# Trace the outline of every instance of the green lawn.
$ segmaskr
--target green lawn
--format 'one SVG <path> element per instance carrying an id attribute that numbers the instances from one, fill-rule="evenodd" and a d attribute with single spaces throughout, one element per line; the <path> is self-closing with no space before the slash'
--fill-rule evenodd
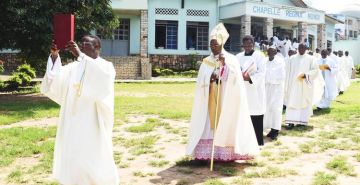
<path id="1" fill-rule="evenodd" d="M 116 84 L 115 90 L 117 95 L 115 98 L 115 116 L 117 124 L 120 120 L 126 120 L 126 114 L 153 114 L 158 115 L 163 118 L 178 119 L 189 119 L 191 115 L 191 110 L 192 106 L 195 83 L 164 84 L 160 84 L 154 83 L 155 84 L 143 83 L 138 84 L 132 83 L 126 83 L 122 84 Z"/>
<path id="2" fill-rule="evenodd" d="M 281 139 L 266 146 L 262 151 L 259 161 L 255 162 L 249 171 L 245 173 L 231 166 L 215 166 L 216 171 L 223 176 L 239 176 L 239 178 L 233 181 L 233 184 L 251 184 L 252 179 L 263 178 L 284 177 L 299 174 L 291 169 L 276 166 L 296 157 L 313 153 L 321 153 L 331 149 L 346 151 L 360 151 L 360 82 L 354 82 L 350 88 L 333 103 L 331 109 L 318 112 L 310 120 L 310 127 L 304 130 L 281 131 L 281 135 L 303 137 L 312 140 L 298 144 L 298 150 L 291 150 L 285 147 Z M 162 84 L 156 83 L 121 83 L 115 85 L 115 121 L 117 125 L 126 122 L 128 114 L 151 114 L 158 115 L 162 118 L 189 120 L 191 113 L 195 83 Z M 49 175 L 51 170 L 55 131 L 56 127 L 44 128 L 26 128 L 16 127 L 0 129 L 0 170 L 11 165 L 16 159 L 37 156 L 39 161 L 36 165 L 16 168 L 7 175 L 8 182 L 17 184 L 22 183 L 27 185 L 35 182 L 24 177 L 28 176 Z M 47 99 L 39 96 L 19 95 L 0 97 L 0 125 L 8 125 L 23 120 L 58 116 L 59 106 Z M 133 161 L 139 155 L 147 155 L 162 156 L 154 151 L 156 143 L 162 136 L 153 132 L 160 127 L 166 128 L 168 125 L 158 120 L 148 119 L 144 124 L 126 126 L 125 132 L 139 134 L 137 138 L 114 138 L 114 144 L 123 146 L 132 156 Z M 335 156 L 323 164 L 326 171 L 317 171 L 313 176 L 313 184 L 332 184 L 336 182 L 338 176 L 354 176 L 350 160 L 360 161 L 360 153 L 356 152 L 356 154 L 343 156 Z M 150 159 L 148 165 L 157 168 L 164 166 L 173 161 Z M 224 184 L 221 179 L 209 179 L 204 184 Z M 131 160 L 127 159 L 120 168 L 127 168 Z M 116 157 L 121 161 L 122 154 L 116 153 Z M 52 182 L 43 181 L 42 184 L 57 184 Z M 274 166 L 269 166 L 268 162 L 264 163 L 263 161 L 271 161 Z M 187 173 L 186 163 L 183 172 Z M 151 176 L 146 172 L 144 176 Z M 143 176 L 138 174 L 133 176 Z M 145 136 L 140 134 L 149 134 Z"/>
<path id="3" fill-rule="evenodd" d="M 18 100 L 16 96 L 22 96 L 20 95 L 14 95 L 7 98 L 0 98 L 0 125 L 5 125 L 29 119 L 37 119 L 47 117 L 51 117 L 58 116 L 59 106 L 53 102 L 48 99 L 35 97 L 22 97 Z"/>

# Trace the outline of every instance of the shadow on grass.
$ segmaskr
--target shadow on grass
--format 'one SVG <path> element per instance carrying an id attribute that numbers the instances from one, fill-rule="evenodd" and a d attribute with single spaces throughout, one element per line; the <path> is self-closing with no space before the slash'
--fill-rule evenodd
<path id="1" fill-rule="evenodd" d="M 39 95 L 40 94 L 22 95 L 4 94 L 0 96 L 0 114 L 1 112 L 0 121 L 0 125 L 4 125 L 24 120 L 29 119 L 40 118 L 44 117 L 55 116 L 58 114 L 58 110 L 59 106 L 55 103 L 46 97 Z"/>
<path id="2" fill-rule="evenodd" d="M 231 162 L 214 162 L 214 170 L 212 173 L 210 170 L 210 161 L 200 161 L 191 160 L 187 161 L 176 162 L 177 164 L 162 171 L 157 174 L 160 178 L 156 178 L 150 179 L 150 182 L 157 184 L 169 184 L 176 180 L 180 184 L 191 184 L 202 183 L 208 180 L 208 179 L 217 178 L 236 176 L 243 174 L 245 169 L 254 165 L 247 161 Z"/>
<path id="3" fill-rule="evenodd" d="M 303 136 L 307 133 L 312 131 L 314 128 L 314 126 L 311 126 L 297 125 L 290 130 L 287 130 L 283 124 L 281 132 L 279 133 L 280 135 L 295 136 Z"/>
<path id="4" fill-rule="evenodd" d="M 330 114 L 331 112 L 331 108 L 325 108 L 327 109 L 315 110 L 313 111 L 313 115 L 314 117 L 321 116 L 326 114 Z"/>

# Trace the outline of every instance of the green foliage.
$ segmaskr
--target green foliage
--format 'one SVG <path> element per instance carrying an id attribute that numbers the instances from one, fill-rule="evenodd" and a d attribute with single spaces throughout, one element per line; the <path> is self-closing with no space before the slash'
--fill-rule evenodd
<path id="1" fill-rule="evenodd" d="M 34 68 L 33 68 L 28 64 L 24 64 L 20 65 L 17 69 L 18 72 L 27 74 L 32 80 L 32 78 L 36 78 L 36 73 Z"/>
<path id="2" fill-rule="evenodd" d="M 194 70 L 198 67 L 196 66 L 197 62 L 197 59 L 198 53 L 192 53 L 188 55 L 188 56 L 187 62 L 189 62 L 192 70 Z"/>
<path id="3" fill-rule="evenodd" d="M 26 73 L 20 72 L 18 72 L 16 73 L 12 74 L 16 76 L 16 75 L 19 76 L 19 77 L 21 80 L 22 81 L 21 86 L 26 86 L 30 85 L 31 80 L 32 78 Z"/>
<path id="4" fill-rule="evenodd" d="M 215 179 L 210 179 L 204 182 L 204 185 L 227 185 L 225 183 L 218 179 L 217 179 L 213 178 Z"/>
<path id="5" fill-rule="evenodd" d="M 70 13 L 75 15 L 75 39 L 80 40 L 83 35 L 89 34 L 91 30 L 99 30 L 103 33 L 106 34 L 110 33 L 110 30 L 118 26 L 118 20 L 111 7 L 111 0 L 75 0 L 62 0 L 61 3 L 57 0 L 37 1 L 9 0 L 1 0 L 0 5 L 1 9 L 0 14 L 1 29 L 0 30 L 0 48 L 6 48 L 17 49 L 21 51 L 20 56 L 24 62 L 26 61 L 37 69 L 43 69 L 46 65 L 45 61 L 49 53 L 52 37 L 53 39 L 53 13 Z"/>
<path id="6" fill-rule="evenodd" d="M 173 75 L 175 74 L 173 70 L 169 69 L 163 69 L 160 71 L 160 75 L 162 76 L 166 76 Z"/>
<path id="7" fill-rule="evenodd" d="M 356 65 L 355 64 L 356 73 L 359 74 L 360 74 L 360 64 Z"/>
<path id="8" fill-rule="evenodd" d="M 357 154 L 352 157 L 356 157 L 354 158 L 358 161 L 356 162 L 360 162 L 360 153 Z"/>
<path id="9" fill-rule="evenodd" d="M 336 177 L 337 179 L 336 175 L 328 174 L 324 172 L 317 172 L 315 175 L 314 179 L 313 180 L 312 185 L 333 185 L 337 184 L 336 181 Z"/>
<path id="10" fill-rule="evenodd" d="M 169 161 L 165 160 L 152 160 L 147 164 L 153 167 L 162 167 L 169 164 Z"/>
<path id="11" fill-rule="evenodd" d="M 159 68 L 152 68 L 152 75 L 153 77 L 157 77 L 161 75 L 161 69 Z"/>
<path id="12" fill-rule="evenodd" d="M 7 181 L 9 182 L 22 183 L 26 183 L 26 181 L 24 181 L 22 175 L 23 177 L 23 172 L 20 167 L 17 167 L 15 170 L 10 173 L 7 177 Z"/>
<path id="13" fill-rule="evenodd" d="M 22 78 L 20 77 L 19 73 L 13 73 L 12 77 L 5 83 L 7 83 L 6 88 L 12 89 L 16 89 L 23 84 Z"/>
<path id="14" fill-rule="evenodd" d="M 355 171 L 353 166 L 347 162 L 347 158 L 344 156 L 336 156 L 328 163 L 327 163 L 326 167 L 329 169 L 333 170 L 341 174 L 347 175 L 350 176 L 355 176 L 357 175 Z"/>
<path id="15" fill-rule="evenodd" d="M 9 91 L 13 91 L 18 89 L 21 85 L 22 87 L 29 86 L 30 84 L 32 79 L 36 77 L 35 70 L 28 64 L 23 64 L 18 67 L 16 72 L 12 73 L 12 77 L 7 81 L 5 86 L 2 88 L 6 88 Z"/>
<path id="16" fill-rule="evenodd" d="M 3 88 L 4 90 L 5 86 L 4 80 L 3 82 L 0 78 L 0 90 L 1 92 Z"/>
<path id="17" fill-rule="evenodd" d="M 249 179 L 243 178 L 236 178 L 238 179 L 234 179 L 232 182 L 233 185 L 252 185 L 252 183 Z"/>
<path id="18" fill-rule="evenodd" d="M 4 102 L 4 99 L 0 100 L 0 125 L 5 125 L 25 120 L 30 119 L 37 119 L 47 117 L 51 117 L 58 116 L 59 112 L 59 106 L 51 100 L 45 99 L 33 99 L 30 97 L 19 99 L 20 96 L 12 96 L 7 98 Z"/>
<path id="19" fill-rule="evenodd" d="M 297 172 L 291 169 L 282 169 L 275 167 L 266 167 L 265 169 L 259 170 L 254 170 L 250 172 L 245 173 L 244 176 L 244 177 L 251 178 L 269 178 L 280 177 L 284 177 L 288 175 L 297 175 Z"/>
<path id="20" fill-rule="evenodd" d="M 4 68 L 2 64 L 0 64 L 0 74 L 4 72 Z"/>
<path id="21" fill-rule="evenodd" d="M 45 129 L 37 128 L 27 128 L 15 127 L 17 128 L 0 129 L 0 159 L 1 157 L 0 163 L 0 167 L 7 166 L 11 164 L 16 158 L 22 157 L 26 157 L 41 153 L 52 156 L 53 149 L 53 145 L 54 141 L 49 141 L 46 139 L 55 137 L 56 129 L 55 127 Z M 51 147 L 45 147 L 49 145 Z"/>
<path id="22" fill-rule="evenodd" d="M 185 77 L 196 78 L 198 76 L 198 72 L 194 70 L 188 70 L 190 71 L 185 71 L 180 73 L 180 75 Z"/>

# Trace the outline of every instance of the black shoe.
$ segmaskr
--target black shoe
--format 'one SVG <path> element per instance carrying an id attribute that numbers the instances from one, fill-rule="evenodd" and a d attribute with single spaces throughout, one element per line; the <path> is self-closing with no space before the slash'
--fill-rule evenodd
<path id="1" fill-rule="evenodd" d="M 288 130 L 290 130 L 294 128 L 296 126 L 293 124 L 288 124 L 284 127 Z"/>
<path id="2" fill-rule="evenodd" d="M 313 111 L 321 111 L 323 109 L 319 107 L 318 107 Z"/>
<path id="3" fill-rule="evenodd" d="M 265 136 L 268 137 L 272 137 L 274 134 L 275 129 L 271 129 L 271 131 Z"/>
<path id="4" fill-rule="evenodd" d="M 274 134 L 270 137 L 271 139 L 272 140 L 277 140 L 277 139 L 279 132 L 280 131 L 276 130 L 272 133 Z"/>
<path id="5" fill-rule="evenodd" d="M 342 95 L 344 92 L 345 91 L 341 91 L 340 90 L 339 95 Z"/>

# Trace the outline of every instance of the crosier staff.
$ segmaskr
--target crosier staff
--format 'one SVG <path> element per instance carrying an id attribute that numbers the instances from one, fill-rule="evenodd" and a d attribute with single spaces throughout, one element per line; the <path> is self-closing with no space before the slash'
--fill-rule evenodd
<path id="1" fill-rule="evenodd" d="M 213 133 L 213 139 L 211 156 L 210 169 L 210 171 L 213 171 L 214 158 L 215 148 L 215 133 L 217 128 L 219 112 L 219 105 L 220 98 L 219 93 L 220 95 L 221 81 L 221 69 L 222 69 L 221 65 L 224 65 L 224 59 L 222 55 L 221 51 L 220 52 L 219 57 L 216 58 L 216 63 L 215 70 L 218 70 L 217 76 L 217 80 L 216 101 L 215 106 L 216 104 L 215 113 L 215 121 Z M 220 35 L 217 36 L 221 38 L 222 41 L 222 36 Z M 221 46 L 221 50 L 222 50 L 223 46 L 222 44 Z M 219 63 L 222 62 L 222 64 Z"/>

